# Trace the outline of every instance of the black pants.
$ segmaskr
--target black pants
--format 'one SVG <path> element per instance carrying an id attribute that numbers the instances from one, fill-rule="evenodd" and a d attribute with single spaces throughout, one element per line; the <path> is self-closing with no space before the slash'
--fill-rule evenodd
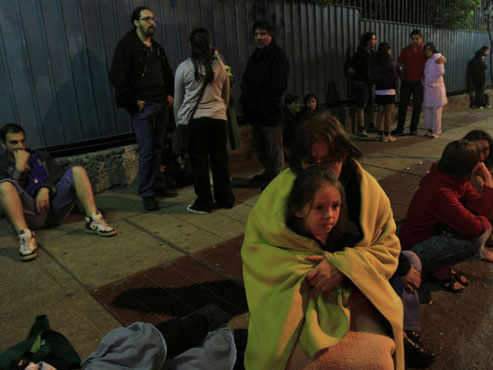
<path id="1" fill-rule="evenodd" d="M 190 126 L 190 135 L 189 150 L 194 181 L 194 188 L 197 196 L 196 207 L 202 209 L 212 209 L 213 203 L 209 174 L 209 161 L 213 176 L 214 192 L 214 197 L 217 203 L 224 205 L 233 205 L 234 201 L 234 196 L 232 190 L 228 164 L 227 142 L 226 131 L 226 121 L 208 118 L 191 119 Z"/>
<path id="2" fill-rule="evenodd" d="M 403 132 L 406 119 L 407 112 L 407 108 L 412 95 L 414 101 L 410 129 L 411 133 L 417 131 L 420 115 L 422 110 L 423 98 L 424 91 L 422 83 L 420 81 L 416 82 L 409 82 L 403 80 L 400 91 L 399 119 L 398 125 L 396 129 L 399 132 Z"/>
<path id="3" fill-rule="evenodd" d="M 207 335 L 209 325 L 207 319 L 200 315 L 195 314 L 183 319 L 172 319 L 156 325 L 156 327 L 163 335 L 166 341 L 167 349 L 167 358 L 172 358 L 184 352 L 189 349 L 197 346 L 201 344 Z"/>
<path id="4" fill-rule="evenodd" d="M 488 104 L 487 98 L 485 96 L 485 85 L 481 86 L 475 87 L 474 91 L 470 93 L 471 105 L 470 103 L 471 108 L 474 107 L 478 107 L 487 106 Z"/>

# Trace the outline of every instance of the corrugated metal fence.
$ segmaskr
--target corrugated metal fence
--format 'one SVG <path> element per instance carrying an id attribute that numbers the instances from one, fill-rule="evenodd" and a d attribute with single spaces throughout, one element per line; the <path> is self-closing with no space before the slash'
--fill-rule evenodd
<path id="1" fill-rule="evenodd" d="M 133 0 L 0 0 L 0 122 L 18 121 L 28 129 L 30 145 L 40 147 L 69 144 L 131 132 L 128 115 L 115 107 L 113 90 L 108 79 L 108 71 L 116 44 L 130 27 L 129 19 L 132 9 L 145 2 Z M 145 3 L 155 12 L 160 22 L 155 37 L 165 48 L 173 68 L 188 54 L 187 39 L 192 29 L 198 26 L 206 27 L 213 33 L 216 46 L 224 55 L 236 76 L 241 77 L 248 57 L 254 47 L 250 30 L 253 23 L 258 18 L 268 19 L 277 25 L 277 41 L 287 52 L 291 65 L 289 92 L 301 95 L 313 92 L 325 100 L 328 81 L 334 81 L 340 93 L 345 96 L 344 62 L 347 52 L 354 49 L 360 34 L 367 30 L 375 31 L 379 40 L 390 41 L 397 53 L 407 42 L 411 26 L 360 19 L 358 9 L 335 7 L 322 8 L 314 5 L 280 1 L 229 0 L 150 0 Z M 425 40 L 433 40 L 448 58 L 446 83 L 449 90 L 463 90 L 465 65 L 476 49 L 489 42 L 486 34 L 425 29 Z M 234 96 L 239 97 L 239 83 L 235 83 Z"/>

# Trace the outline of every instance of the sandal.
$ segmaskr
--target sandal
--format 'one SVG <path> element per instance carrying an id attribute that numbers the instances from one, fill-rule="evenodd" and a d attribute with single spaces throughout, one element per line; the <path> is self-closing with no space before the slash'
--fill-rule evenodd
<path id="1" fill-rule="evenodd" d="M 450 271 L 451 279 L 453 279 L 457 282 L 464 286 L 468 286 L 469 285 L 469 281 L 466 276 L 462 271 L 458 270 L 451 269 Z"/>
<path id="2" fill-rule="evenodd" d="M 447 291 L 450 292 L 454 293 L 458 293 L 463 291 L 465 287 L 458 281 L 451 277 L 450 279 L 442 281 L 441 284 L 442 288 Z"/>

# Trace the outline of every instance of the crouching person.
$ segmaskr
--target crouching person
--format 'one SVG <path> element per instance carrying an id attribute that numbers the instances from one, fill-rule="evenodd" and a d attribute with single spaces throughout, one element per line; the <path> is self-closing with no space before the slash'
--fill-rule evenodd
<path id="1" fill-rule="evenodd" d="M 86 229 L 101 236 L 112 236 L 116 234 L 115 229 L 108 225 L 100 212 L 96 209 L 92 188 L 84 168 L 77 166 L 71 167 L 65 172 L 47 152 L 33 152 L 27 148 L 24 129 L 19 125 L 12 122 L 3 126 L 0 130 L 1 144 L 4 150 L 0 155 L 0 205 L 13 225 L 19 238 L 20 247 L 19 252 L 22 260 L 27 261 L 36 258 L 38 247 L 33 230 L 61 223 L 65 217 L 71 210 L 77 198 L 81 203 L 85 212 Z"/>
<path id="2" fill-rule="evenodd" d="M 493 252 L 484 247 L 491 235 L 491 225 L 490 221 L 493 217 L 493 178 L 481 160 L 479 149 L 475 143 L 467 140 L 457 140 L 447 145 L 438 163 L 433 164 L 430 171 L 421 181 L 420 185 L 411 202 L 406 217 L 400 229 L 400 237 L 403 249 L 411 249 L 421 260 L 424 273 L 442 283 L 444 289 L 455 292 L 462 290 L 468 283 L 467 278 L 461 273 L 454 270 L 451 266 L 476 255 L 486 262 L 493 262 Z M 484 185 L 481 195 L 473 186 L 471 181 L 473 175 Z"/>

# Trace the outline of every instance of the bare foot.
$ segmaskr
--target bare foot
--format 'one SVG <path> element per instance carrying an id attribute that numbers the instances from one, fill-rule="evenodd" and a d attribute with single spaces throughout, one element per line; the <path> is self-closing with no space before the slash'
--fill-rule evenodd
<path id="1" fill-rule="evenodd" d="M 482 251 L 482 256 L 481 260 L 487 262 L 493 263 L 493 252 L 487 249 L 488 248 L 483 248 Z"/>

